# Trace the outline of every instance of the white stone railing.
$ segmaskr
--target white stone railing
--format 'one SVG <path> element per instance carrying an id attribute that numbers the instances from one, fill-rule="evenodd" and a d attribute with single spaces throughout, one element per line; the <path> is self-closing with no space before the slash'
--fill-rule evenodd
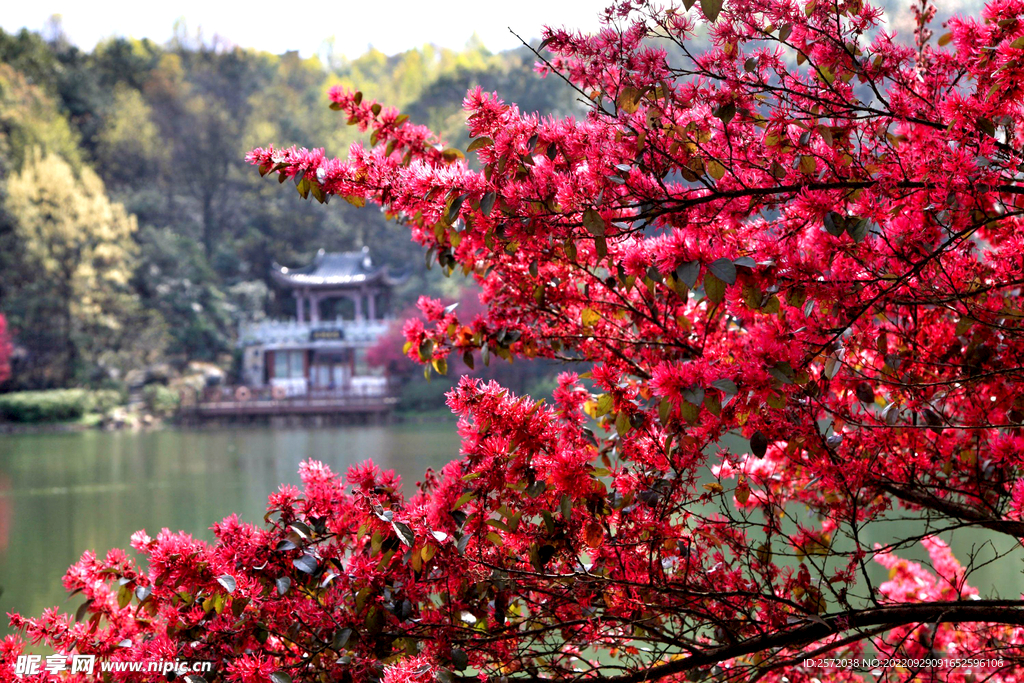
<path id="1" fill-rule="evenodd" d="M 284 398 L 290 398 L 305 396 L 325 398 L 338 397 L 377 397 L 389 395 L 389 387 L 387 378 L 382 376 L 357 376 L 349 379 L 345 386 L 332 389 L 316 388 L 310 388 L 308 381 L 304 378 L 271 378 L 270 383 L 271 387 L 283 389 Z"/>
<path id="2" fill-rule="evenodd" d="M 318 342 L 313 337 L 313 332 L 340 332 L 340 340 L 357 343 L 372 343 L 386 333 L 392 321 L 388 319 L 382 320 L 337 320 L 301 323 L 295 320 L 268 320 L 252 323 L 244 323 L 240 326 L 239 337 L 239 345 L 244 346 L 256 344 L 283 344 L 300 343 L 305 344 Z M 319 341 L 329 343 L 336 340 L 326 336 Z"/>

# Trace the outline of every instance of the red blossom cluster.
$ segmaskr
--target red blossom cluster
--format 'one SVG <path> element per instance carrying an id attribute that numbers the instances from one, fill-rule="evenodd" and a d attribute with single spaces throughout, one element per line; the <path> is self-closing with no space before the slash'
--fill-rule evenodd
<path id="1" fill-rule="evenodd" d="M 32 641 L 115 659 L 214 659 L 225 681 L 538 681 L 596 678 L 617 683 L 662 679 L 698 681 L 1024 681 L 1024 600 L 981 598 L 939 537 L 965 527 L 989 534 L 999 561 L 1017 569 L 1011 550 L 1024 538 L 1022 469 L 1024 285 L 1024 1 L 993 0 L 978 18 L 958 18 L 934 41 L 925 32 L 932 11 L 922 3 L 916 43 L 903 42 L 881 25 L 882 11 L 859 0 L 686 0 L 682 6 L 627 0 L 608 9 L 605 28 L 594 36 L 552 29 L 538 52 L 542 74 L 565 79 L 591 107 L 583 118 L 553 119 L 526 113 L 477 88 L 464 99 L 473 142 L 465 153 L 442 145 L 428 130 L 354 92 L 331 91 L 332 104 L 371 137 L 341 161 L 319 151 L 254 149 L 248 160 L 324 203 L 335 194 L 359 205 L 372 201 L 404 220 L 440 267 L 476 277 L 486 311 L 474 317 L 426 298 L 404 331 L 406 355 L 443 373 L 453 353 L 468 363 L 541 357 L 583 365 L 562 375 L 551 406 L 466 378 L 448 396 L 462 439 L 462 458 L 433 474 L 406 500 L 395 477 L 366 464 L 340 479 L 316 462 L 303 466 L 303 490 L 285 487 L 271 497 L 266 527 L 224 520 L 212 546 L 169 532 L 132 539 L 149 564 L 144 572 L 116 551 L 101 561 L 87 554 L 66 579 L 87 600 L 77 620 L 50 610 L 38 619 L 13 618 Z M 911 661 L 976 658 L 965 666 L 821 669 L 806 662 L 884 655 Z M 891 519 L 916 528 L 878 545 L 868 539 Z M 931 570 L 896 556 L 921 544 L 931 553 Z"/>

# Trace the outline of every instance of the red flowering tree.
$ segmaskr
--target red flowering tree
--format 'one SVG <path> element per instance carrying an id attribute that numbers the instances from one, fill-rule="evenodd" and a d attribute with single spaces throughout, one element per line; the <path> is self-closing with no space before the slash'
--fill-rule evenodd
<path id="1" fill-rule="evenodd" d="M 118 551 L 101 560 L 88 555 L 68 573 L 65 585 L 85 598 L 78 621 L 54 611 L 13 623 L 59 649 L 130 660 L 205 659 L 218 663 L 218 681 L 387 681 L 699 680 L 732 681 L 1024 681 L 1024 603 L 1017 595 L 981 597 L 968 581 L 980 555 L 961 567 L 941 538 L 960 528 L 989 534 L 1009 574 L 1020 564 L 1004 553 L 1024 536 L 1022 337 L 1024 1 L 993 0 L 978 19 L 954 18 L 941 38 L 930 38 L 928 6 L 909 45 L 880 26 L 881 10 L 857 0 L 701 0 L 667 10 L 636 0 L 609 9 L 606 28 L 593 37 L 555 29 L 543 41 L 541 72 L 563 75 L 591 106 L 582 120 L 546 120 L 477 90 L 464 100 L 479 170 L 394 110 L 338 89 L 332 106 L 371 135 L 371 146 L 353 146 L 347 160 L 328 159 L 322 151 L 255 149 L 251 162 L 315 198 L 377 203 L 405 220 L 439 266 L 477 276 L 487 312 L 470 320 L 434 301 L 422 306 L 427 321 L 407 325 L 407 354 L 440 370 L 452 353 L 478 360 L 539 356 L 589 364 L 585 376 L 566 372 L 550 406 L 510 394 L 494 384 L 463 380 L 449 396 L 463 441 L 462 455 L 406 499 L 396 478 L 367 464 L 340 478 L 314 462 L 303 467 L 304 490 L 287 487 L 272 495 L 265 527 L 225 519 L 212 546 L 181 534 L 135 535 L 133 545 L 149 562 L 144 570 Z M 898 557 L 920 545 L 932 559 L 922 565 Z M 694 34 L 706 30 L 711 46 L 695 52 Z M 831 658 L 860 659 L 854 666 L 827 668 Z M 900 534 L 876 533 L 901 519 Z"/>

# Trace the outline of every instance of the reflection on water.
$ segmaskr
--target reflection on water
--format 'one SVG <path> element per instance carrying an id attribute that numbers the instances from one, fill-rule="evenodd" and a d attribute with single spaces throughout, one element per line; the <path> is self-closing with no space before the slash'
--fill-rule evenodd
<path id="1" fill-rule="evenodd" d="M 298 483 L 298 464 L 312 457 L 329 465 L 335 472 L 344 473 L 349 466 L 371 458 L 383 469 L 393 469 L 402 476 L 407 494 L 427 467 L 438 468 L 458 454 L 458 440 L 453 422 L 428 425 L 398 425 L 307 430 L 277 430 L 253 428 L 214 431 L 86 432 L 68 434 L 0 435 L 0 607 L 0 615 L 15 611 L 34 616 L 54 604 L 73 611 L 60 582 L 63 572 L 89 548 L 101 554 L 114 547 L 127 548 L 130 535 L 141 528 L 154 535 L 162 527 L 183 531 L 211 540 L 210 525 L 234 512 L 246 521 L 262 522 L 267 496 L 282 483 Z M 0 636 L 9 632 L 6 616 L 0 618 Z"/>

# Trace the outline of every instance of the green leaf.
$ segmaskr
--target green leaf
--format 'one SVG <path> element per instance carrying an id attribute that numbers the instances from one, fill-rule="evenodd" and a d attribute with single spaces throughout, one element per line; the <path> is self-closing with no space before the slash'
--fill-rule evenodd
<path id="1" fill-rule="evenodd" d="M 708 20 L 712 23 L 716 21 L 721 11 L 723 4 L 723 0 L 701 0 L 701 8 Z"/>
<path id="2" fill-rule="evenodd" d="M 724 177 L 726 169 L 718 160 L 713 159 L 707 162 L 707 169 L 709 174 L 714 180 L 719 180 Z"/>
<path id="3" fill-rule="evenodd" d="M 595 236 L 603 236 L 606 228 L 604 220 L 600 213 L 594 208 L 587 208 L 583 214 L 583 224 L 590 233 Z"/>
<path id="4" fill-rule="evenodd" d="M 484 147 L 493 146 L 494 142 L 490 137 L 479 137 L 472 141 L 467 149 L 467 153 L 473 152 Z"/>
<path id="5" fill-rule="evenodd" d="M 872 404 L 875 400 L 875 395 L 871 384 L 867 382 L 859 382 L 855 388 L 855 395 L 860 401 L 866 404 Z"/>
<path id="6" fill-rule="evenodd" d="M 449 206 L 446 216 L 446 222 L 450 224 L 454 223 L 458 216 L 464 202 L 468 195 L 464 194 L 461 194 L 454 198 Z"/>
<path id="7" fill-rule="evenodd" d="M 594 325 L 600 321 L 600 315 L 592 309 L 588 308 L 584 308 L 580 315 L 582 324 L 589 327 Z"/>
<path id="8" fill-rule="evenodd" d="M 704 402 L 705 392 L 701 387 L 691 387 L 684 390 L 682 393 L 684 400 L 694 405 L 699 406 Z"/>
<path id="9" fill-rule="evenodd" d="M 706 274 L 704 281 L 704 288 L 708 299 L 715 303 L 721 303 L 724 299 L 727 284 L 710 272 Z"/>
<path id="10" fill-rule="evenodd" d="M 708 265 L 709 270 L 719 279 L 728 284 L 734 284 L 737 276 L 735 265 L 730 259 L 724 258 L 720 258 Z"/>
<path id="11" fill-rule="evenodd" d="M 756 458 L 764 458 L 769 443 L 765 434 L 758 430 L 750 437 L 750 445 L 751 451 Z"/>
<path id="12" fill-rule="evenodd" d="M 348 642 L 353 632 L 352 628 L 342 628 L 335 632 L 332 641 L 332 645 L 333 649 L 338 650 L 344 648 Z"/>
<path id="13" fill-rule="evenodd" d="M 480 209 L 484 216 L 489 216 L 495 204 L 496 198 L 496 192 L 486 192 L 480 200 Z"/>
<path id="14" fill-rule="evenodd" d="M 309 574 L 313 574 L 317 568 L 317 560 L 311 555 L 307 554 L 293 560 L 293 565 L 302 572 Z"/>
<path id="15" fill-rule="evenodd" d="M 711 383 L 711 387 L 718 389 L 728 395 L 734 395 L 738 393 L 738 387 L 731 379 L 722 379 L 716 380 Z"/>
<path id="16" fill-rule="evenodd" d="M 728 103 L 721 106 L 714 111 L 714 116 L 718 118 L 722 121 L 723 125 L 727 125 L 734 117 L 736 113 L 736 106 L 732 103 Z"/>
<path id="17" fill-rule="evenodd" d="M 452 510 L 457 510 L 465 504 L 474 499 L 477 495 L 473 492 L 467 492 L 458 498 L 452 506 Z"/>
<path id="18" fill-rule="evenodd" d="M 465 159 L 464 155 L 462 151 L 456 148 L 446 148 L 441 153 L 442 158 L 447 162 L 451 163 L 459 159 Z"/>
<path id="19" fill-rule="evenodd" d="M 838 237 L 845 231 L 845 218 L 843 215 L 836 212 L 829 212 L 824 219 L 824 227 L 829 234 Z"/>
<path id="20" fill-rule="evenodd" d="M 672 404 L 667 398 L 663 398 L 659 404 L 659 419 L 662 424 L 666 424 L 670 416 L 671 412 Z"/>
<path id="21" fill-rule="evenodd" d="M 788 363 L 780 364 L 767 369 L 769 374 L 770 374 L 781 383 L 785 385 L 793 384 L 794 371 Z"/>
<path id="22" fill-rule="evenodd" d="M 315 183 L 311 183 L 310 192 L 319 203 L 323 204 L 327 202 L 327 195 L 323 190 L 321 186 Z"/>
<path id="23" fill-rule="evenodd" d="M 715 416 L 719 416 L 722 408 L 722 404 L 717 395 L 717 394 L 710 393 L 705 396 L 703 404 L 705 408 Z"/>
<path id="24" fill-rule="evenodd" d="M 434 344 L 433 340 L 428 339 L 424 339 L 418 347 L 418 354 L 420 359 L 425 362 L 431 360 L 433 356 Z"/>
<path id="25" fill-rule="evenodd" d="M 869 232 L 869 220 L 865 218 L 859 218 L 861 219 L 847 221 L 846 226 L 845 225 L 846 231 L 855 242 L 856 243 L 861 243 L 866 237 Z"/>
<path id="26" fill-rule="evenodd" d="M 756 267 L 756 263 L 753 258 L 747 256 L 743 256 L 734 260 L 733 262 L 735 266 L 742 267 L 750 268 L 752 269 Z"/>
<path id="27" fill-rule="evenodd" d="M 292 679 L 291 676 L 283 671 L 277 671 L 270 674 L 270 678 L 273 683 L 292 683 Z"/>
<path id="28" fill-rule="evenodd" d="M 75 620 L 80 621 L 84 618 L 92 604 L 92 599 L 88 599 L 75 611 Z"/>
<path id="29" fill-rule="evenodd" d="M 632 426 L 628 416 L 624 410 L 617 413 L 615 421 L 615 428 L 617 433 L 620 437 L 626 435 L 632 428 Z"/>
<path id="30" fill-rule="evenodd" d="M 631 86 L 627 86 L 622 89 L 619 94 L 616 101 L 617 107 L 629 114 L 634 113 L 638 108 L 639 102 L 642 96 L 642 92 L 636 88 Z"/>
<path id="31" fill-rule="evenodd" d="M 687 287 L 692 289 L 696 283 L 699 275 L 700 265 L 699 261 L 690 261 L 679 265 L 676 269 L 676 278 L 685 284 Z"/>
<path id="32" fill-rule="evenodd" d="M 412 547 L 415 541 L 415 535 L 409 526 L 401 522 L 393 521 L 392 525 L 401 542 L 408 547 Z"/>
<path id="33" fill-rule="evenodd" d="M 572 499 L 567 494 L 563 494 L 560 500 L 560 511 L 561 515 L 565 521 L 570 521 L 573 504 Z"/>

